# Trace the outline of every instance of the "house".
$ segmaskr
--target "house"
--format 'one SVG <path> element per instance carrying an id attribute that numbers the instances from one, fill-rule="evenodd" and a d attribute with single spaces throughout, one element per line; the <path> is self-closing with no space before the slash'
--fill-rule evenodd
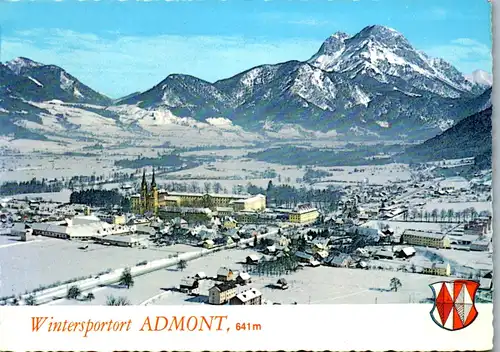
<path id="1" fill-rule="evenodd" d="M 207 249 L 209 249 L 213 248 L 215 244 L 213 240 L 206 240 L 202 242 L 202 246 Z"/>
<path id="2" fill-rule="evenodd" d="M 197 279 L 195 278 L 184 278 L 182 279 L 181 280 L 180 287 L 180 291 L 191 295 L 198 295 L 200 291 L 199 290 L 199 283 Z"/>
<path id="3" fill-rule="evenodd" d="M 198 280 L 202 280 L 207 278 L 207 275 L 203 272 L 199 272 L 193 277 Z"/>
<path id="4" fill-rule="evenodd" d="M 284 290 L 288 288 L 288 284 L 286 280 L 287 279 L 281 278 L 277 281 L 277 285 L 280 289 Z"/>
<path id="5" fill-rule="evenodd" d="M 269 254 L 273 254 L 276 253 L 277 250 L 275 245 L 271 245 L 273 246 L 269 246 L 265 248 L 265 253 Z"/>
<path id="6" fill-rule="evenodd" d="M 330 265 L 334 267 L 348 267 L 352 261 L 352 259 L 350 255 L 343 253 L 339 253 L 341 254 L 329 256 L 325 262 Z"/>
<path id="7" fill-rule="evenodd" d="M 393 259 L 394 257 L 394 253 L 390 251 L 384 250 L 379 250 L 375 252 L 373 256 L 374 259 Z"/>
<path id="8" fill-rule="evenodd" d="M 330 240 L 329 238 L 323 238 L 317 237 L 319 238 L 315 238 L 312 242 L 313 251 L 323 251 L 327 249 L 329 244 Z"/>
<path id="9" fill-rule="evenodd" d="M 473 251 L 489 251 L 491 248 L 491 240 L 486 238 L 484 239 L 479 239 L 475 241 L 473 241 L 470 245 L 470 250 Z"/>
<path id="10" fill-rule="evenodd" d="M 245 285 L 251 282 L 251 277 L 249 273 L 245 272 L 240 272 L 236 277 L 236 283 L 240 284 L 241 285 Z"/>
<path id="11" fill-rule="evenodd" d="M 236 228 L 238 224 L 237 221 L 231 218 L 226 218 L 223 223 L 223 227 L 226 229 L 234 229 Z"/>
<path id="12" fill-rule="evenodd" d="M 316 260 L 321 261 L 325 260 L 329 256 L 329 252 L 325 250 L 321 251 L 319 251 L 313 254 L 313 255 Z"/>
<path id="13" fill-rule="evenodd" d="M 311 265 L 309 266 L 316 267 L 317 267 L 321 265 L 321 262 L 320 262 L 316 260 L 312 260 L 309 264 Z"/>
<path id="14" fill-rule="evenodd" d="M 493 286 L 493 280 L 490 278 L 481 278 L 479 282 L 479 289 L 481 290 L 485 290 L 489 291 L 492 290 Z"/>
<path id="15" fill-rule="evenodd" d="M 232 270 L 226 267 L 221 267 L 217 272 L 217 281 L 229 282 L 230 281 L 234 280 L 234 274 Z"/>
<path id="16" fill-rule="evenodd" d="M 363 248 L 357 248 L 355 252 L 356 255 L 360 257 L 367 258 L 371 257 L 370 256 L 370 254 L 367 249 Z"/>
<path id="17" fill-rule="evenodd" d="M 442 276 L 450 276 L 451 274 L 451 268 L 449 264 L 450 263 L 430 263 L 432 264 L 427 264 L 423 266 L 422 274 L 423 273 L 424 274 Z"/>
<path id="18" fill-rule="evenodd" d="M 361 261 L 357 263 L 356 267 L 360 269 L 367 269 L 368 267 L 368 263 L 364 261 Z"/>
<path id="19" fill-rule="evenodd" d="M 314 259 L 313 255 L 309 254 L 299 251 L 298 250 L 295 254 L 299 261 L 305 263 L 309 263 L 314 260 Z"/>
<path id="20" fill-rule="evenodd" d="M 228 302 L 232 298 L 236 295 L 236 284 L 233 282 L 226 282 L 220 283 L 215 285 L 209 289 L 209 304 L 218 305 L 224 304 Z"/>
<path id="21" fill-rule="evenodd" d="M 254 288 L 252 288 L 244 292 L 238 294 L 232 298 L 230 300 L 230 305 L 261 305 L 262 303 L 262 293 L 258 290 Z"/>
<path id="22" fill-rule="evenodd" d="M 261 259 L 258 255 L 254 254 L 247 256 L 245 261 L 247 265 L 248 264 L 258 264 L 259 260 Z"/>
<path id="23" fill-rule="evenodd" d="M 412 247 L 405 247 L 395 252 L 396 256 L 399 258 L 409 258 L 415 255 L 416 253 L 415 249 Z"/>
<path id="24" fill-rule="evenodd" d="M 493 277 L 493 272 L 491 271 L 486 272 L 483 276 L 483 278 L 485 278 L 492 279 Z"/>

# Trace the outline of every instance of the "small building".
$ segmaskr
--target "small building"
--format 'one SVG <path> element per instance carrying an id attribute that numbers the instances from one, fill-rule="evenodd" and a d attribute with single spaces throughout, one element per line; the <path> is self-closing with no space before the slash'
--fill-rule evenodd
<path id="1" fill-rule="evenodd" d="M 106 245 L 111 245 L 123 247 L 137 247 L 143 245 L 145 245 L 145 241 L 143 239 L 133 236 L 110 235 L 111 236 L 96 237 L 95 240 L 98 243 Z"/>
<path id="2" fill-rule="evenodd" d="M 341 254 L 329 256 L 325 262 L 330 265 L 334 267 L 347 267 L 351 264 L 352 260 L 351 256 L 347 254 L 343 253 L 339 253 Z"/>
<path id="3" fill-rule="evenodd" d="M 373 258 L 376 259 L 394 259 L 394 253 L 390 251 L 386 250 L 378 250 L 373 254 Z"/>
<path id="4" fill-rule="evenodd" d="M 213 248 L 215 244 L 213 240 L 209 239 L 202 241 L 202 246 L 207 249 L 209 249 Z"/>
<path id="5" fill-rule="evenodd" d="M 262 293 L 258 290 L 254 288 L 252 288 L 244 292 L 238 294 L 232 298 L 230 300 L 230 305 L 261 305 L 262 303 Z"/>
<path id="6" fill-rule="evenodd" d="M 245 272 L 240 272 L 236 277 L 236 283 L 241 285 L 245 285 L 251 282 L 251 277 L 249 273 Z"/>
<path id="7" fill-rule="evenodd" d="M 479 288 L 480 290 L 489 291 L 493 289 L 493 280 L 489 278 L 481 278 L 479 282 Z"/>
<path id="8" fill-rule="evenodd" d="M 215 285 L 209 289 L 209 304 L 217 305 L 221 305 L 227 303 L 232 298 L 236 295 L 236 291 L 237 285 L 233 282 L 226 282 L 220 283 Z"/>
<path id="9" fill-rule="evenodd" d="M 405 247 L 395 252 L 396 256 L 400 258 L 409 258 L 415 255 L 416 253 L 415 249 L 412 247 Z"/>
<path id="10" fill-rule="evenodd" d="M 234 279 L 234 272 L 230 269 L 226 267 L 221 267 L 217 272 L 217 281 L 227 282 L 235 280 Z"/>
<path id="11" fill-rule="evenodd" d="M 299 262 L 306 263 L 310 263 L 314 260 L 314 256 L 301 251 L 297 251 L 294 255 L 298 258 Z"/>
<path id="12" fill-rule="evenodd" d="M 237 221 L 231 218 L 226 218 L 223 223 L 223 227 L 226 229 L 234 229 L 236 228 L 238 224 Z"/>
<path id="13" fill-rule="evenodd" d="M 274 254 L 278 251 L 277 250 L 275 245 L 270 245 L 272 246 L 267 246 L 264 251 L 267 254 Z"/>
<path id="14" fill-rule="evenodd" d="M 320 262 L 316 260 L 312 260 L 309 264 L 311 265 L 309 266 L 316 267 L 317 267 L 321 265 L 321 262 Z"/>
<path id="15" fill-rule="evenodd" d="M 368 267 L 368 263 L 364 261 L 359 261 L 356 265 L 357 268 L 362 269 L 367 269 Z"/>
<path id="16" fill-rule="evenodd" d="M 207 274 L 206 276 L 205 272 L 199 272 L 193 277 L 198 280 L 203 280 L 207 278 Z"/>
<path id="17" fill-rule="evenodd" d="M 199 290 L 199 283 L 197 279 L 195 278 L 185 278 L 181 279 L 180 287 L 180 291 L 186 293 L 190 295 L 199 295 L 200 291 Z"/>
<path id="18" fill-rule="evenodd" d="M 472 242 L 471 242 L 470 246 L 470 250 L 473 251 L 490 251 L 491 247 L 491 241 L 489 238 L 485 238 L 483 239 L 479 239 Z"/>
<path id="19" fill-rule="evenodd" d="M 258 264 L 261 258 L 256 254 L 252 254 L 248 256 L 247 255 L 245 262 L 246 264 L 253 265 Z"/>
<path id="20" fill-rule="evenodd" d="M 281 278 L 279 280 L 278 278 L 277 285 L 278 287 L 283 290 L 288 289 L 288 284 L 286 280 L 287 279 Z"/>
<path id="21" fill-rule="evenodd" d="M 431 264 L 427 264 L 423 266 L 422 271 L 423 274 L 433 275 L 440 276 L 450 276 L 451 274 L 451 268 L 449 263 L 433 263 Z"/>

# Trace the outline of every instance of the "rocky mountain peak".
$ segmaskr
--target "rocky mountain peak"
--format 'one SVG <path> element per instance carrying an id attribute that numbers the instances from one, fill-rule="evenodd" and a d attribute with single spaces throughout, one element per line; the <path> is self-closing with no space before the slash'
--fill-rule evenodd
<path id="1" fill-rule="evenodd" d="M 10 69 L 17 75 L 22 74 L 22 73 L 25 69 L 29 69 L 31 68 L 44 66 L 43 64 L 24 57 L 19 57 L 7 62 L 6 65 Z"/>

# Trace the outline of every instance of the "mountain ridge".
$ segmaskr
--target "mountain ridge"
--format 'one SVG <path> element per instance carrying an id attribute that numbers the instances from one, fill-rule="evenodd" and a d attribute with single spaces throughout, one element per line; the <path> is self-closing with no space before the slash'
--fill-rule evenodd
<path id="1" fill-rule="evenodd" d="M 468 102 L 484 92 L 484 88 L 467 80 L 456 68 L 441 59 L 433 59 L 415 50 L 402 34 L 384 26 L 373 25 L 363 28 L 360 32 L 352 36 L 342 32 L 338 32 L 327 38 L 316 53 L 307 61 L 291 60 L 275 64 L 259 65 L 227 78 L 212 83 L 198 79 L 190 89 L 183 87 L 169 76 L 161 82 L 162 90 L 158 86 L 119 103 L 137 105 L 146 109 L 166 108 L 178 115 L 192 117 L 201 121 L 214 117 L 225 117 L 248 128 L 258 129 L 265 125 L 283 126 L 289 123 L 322 131 L 337 130 L 341 133 L 349 133 L 354 129 L 377 134 L 402 136 L 414 133 L 429 137 L 438 133 L 470 113 L 461 113 Z M 197 97 L 193 100 L 192 91 L 197 91 Z"/>
<path id="2" fill-rule="evenodd" d="M 307 130 L 338 135 L 406 139 L 427 139 L 440 133 L 459 121 L 491 104 L 491 88 L 467 80 L 457 69 L 442 59 L 434 59 L 415 49 L 402 34 L 388 27 L 375 25 L 366 27 L 354 35 L 337 32 L 327 38 L 315 54 L 305 61 L 291 60 L 280 63 L 255 66 L 235 75 L 212 83 L 190 75 L 171 74 L 148 90 L 113 100 L 93 90 L 59 67 L 44 64 L 22 57 L 0 65 L 0 108 L 13 124 L 25 119 L 24 112 L 29 111 L 33 120 L 41 113 L 38 107 L 29 108 L 30 103 L 57 100 L 67 103 L 99 105 L 103 108 L 91 110 L 105 117 L 111 116 L 118 119 L 119 115 L 104 110 L 109 106 L 119 106 L 121 112 L 138 108 L 148 111 L 167 111 L 175 116 L 205 123 L 211 119 L 224 119 L 251 131 L 272 131 L 277 133 L 288 126 L 301 130 Z M 23 104 L 22 110 L 15 110 Z"/>

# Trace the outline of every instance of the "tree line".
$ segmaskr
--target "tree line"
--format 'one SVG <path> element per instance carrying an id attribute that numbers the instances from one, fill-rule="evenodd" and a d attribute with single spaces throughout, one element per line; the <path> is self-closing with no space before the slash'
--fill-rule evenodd
<path id="1" fill-rule="evenodd" d="M 410 216 L 412 220 L 417 220 L 429 222 L 464 222 L 468 220 L 473 220 L 479 217 L 485 216 L 489 216 L 492 214 L 488 211 L 484 211 L 478 212 L 474 207 L 470 207 L 460 211 L 456 211 L 453 209 L 442 209 L 439 211 L 438 209 L 434 209 L 431 211 L 426 210 L 412 209 L 404 213 L 403 214 L 403 220 L 408 221 Z"/>
<path id="2" fill-rule="evenodd" d="M 61 191 L 64 187 L 64 183 L 56 179 L 56 180 L 48 182 L 47 180 L 43 179 L 40 181 L 34 178 L 30 181 L 16 182 L 17 181 L 6 182 L 0 186 L 0 194 L 3 195 L 28 194 L 29 193 L 48 193 L 57 192 Z"/>
<path id="3" fill-rule="evenodd" d="M 87 190 L 77 191 L 71 193 L 70 198 L 70 204 L 83 204 L 91 206 L 104 207 L 109 207 L 117 205 L 128 210 L 130 207 L 129 200 L 125 197 L 121 195 L 118 191 L 114 190 L 98 190 L 91 189 Z"/>

